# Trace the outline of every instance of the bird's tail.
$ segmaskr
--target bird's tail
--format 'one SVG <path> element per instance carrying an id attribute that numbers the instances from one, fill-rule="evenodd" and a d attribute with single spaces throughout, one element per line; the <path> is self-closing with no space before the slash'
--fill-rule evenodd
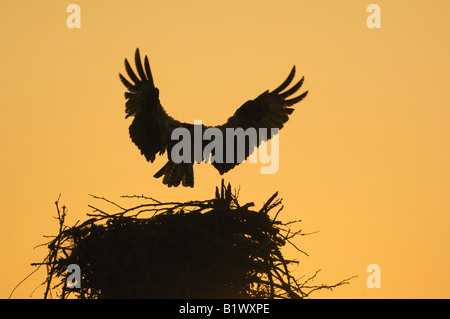
<path id="1" fill-rule="evenodd" d="M 181 163 L 177 164 L 169 160 L 154 176 L 156 178 L 163 176 L 163 183 L 170 187 L 174 186 L 175 187 L 179 186 L 181 182 L 183 186 L 188 187 L 194 187 L 194 183 L 193 164 L 191 163 Z"/>

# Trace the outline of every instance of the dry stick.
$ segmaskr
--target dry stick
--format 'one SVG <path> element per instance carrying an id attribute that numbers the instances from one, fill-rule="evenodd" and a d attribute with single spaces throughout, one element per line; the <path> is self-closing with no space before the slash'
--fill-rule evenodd
<path id="1" fill-rule="evenodd" d="M 47 299 L 47 297 L 50 291 L 50 287 L 53 275 L 55 270 L 56 264 L 55 262 L 57 257 L 58 252 L 60 248 L 61 240 L 61 234 L 63 233 L 64 229 L 64 223 L 66 212 L 66 208 L 64 205 L 62 208 L 62 214 L 59 207 L 59 204 L 60 194 L 58 198 L 55 202 L 55 205 L 57 210 L 59 223 L 59 234 L 52 243 L 53 245 L 53 242 L 56 249 L 50 253 L 48 260 L 48 266 L 46 267 L 50 267 L 49 273 L 49 277 L 47 280 L 47 286 L 44 295 L 44 299 Z"/>
<path id="2" fill-rule="evenodd" d="M 302 288 L 311 289 L 306 295 L 307 298 L 312 292 L 313 292 L 317 290 L 326 289 L 332 290 L 335 288 L 345 284 L 349 284 L 349 280 L 353 279 L 354 278 L 358 276 L 352 276 L 337 283 L 333 285 L 327 285 L 323 284 L 319 286 L 305 286 Z"/>
<path id="3" fill-rule="evenodd" d="M 143 194 L 141 195 L 123 195 L 120 197 L 125 198 L 133 198 L 142 199 L 151 200 L 157 203 L 161 204 L 161 202 L 151 197 L 145 196 Z"/>
<path id="4" fill-rule="evenodd" d="M 100 197 L 92 194 L 88 194 L 95 199 L 98 199 L 103 200 L 123 210 L 124 210 L 126 209 L 122 207 L 116 203 L 105 198 L 106 197 Z"/>
<path id="5" fill-rule="evenodd" d="M 8 298 L 9 300 L 13 294 L 18 287 L 26 280 L 32 275 L 39 270 L 40 266 L 39 264 L 39 267 L 33 271 L 18 283 L 11 292 Z"/>
<path id="6" fill-rule="evenodd" d="M 273 266 L 273 265 L 270 259 L 267 260 L 268 264 L 268 272 L 270 292 L 270 299 L 274 299 L 275 293 L 274 288 L 274 284 L 271 270 Z"/>

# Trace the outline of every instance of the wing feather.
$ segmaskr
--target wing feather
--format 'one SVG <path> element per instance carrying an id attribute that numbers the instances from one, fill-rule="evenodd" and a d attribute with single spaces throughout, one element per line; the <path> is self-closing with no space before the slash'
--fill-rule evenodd
<path id="1" fill-rule="evenodd" d="M 283 99 L 290 96 L 296 92 L 298 91 L 298 90 L 302 85 L 304 81 L 304 77 L 302 77 L 302 79 L 295 85 L 290 89 L 278 95 Z"/>
<path id="2" fill-rule="evenodd" d="M 261 143 L 261 141 L 270 139 L 272 137 L 271 128 L 276 128 L 281 129 L 288 120 L 294 109 L 290 107 L 304 99 L 309 91 L 306 91 L 297 97 L 286 99 L 290 97 L 300 89 L 304 81 L 304 77 L 293 86 L 284 92 L 292 82 L 294 78 L 296 70 L 294 66 L 285 81 L 272 92 L 266 91 L 255 99 L 245 102 L 226 123 L 219 127 L 224 132 L 224 136 L 226 140 L 225 128 L 236 128 L 240 127 L 245 130 L 252 127 L 256 129 L 258 136 L 256 145 L 249 145 L 249 141 L 246 139 L 245 152 L 245 160 Z M 236 161 L 233 163 L 212 163 L 221 175 L 233 168 L 240 163 Z M 259 129 L 267 128 L 267 139 L 263 136 L 259 136 Z M 223 145 L 226 145 L 226 141 L 224 141 Z"/>
<path id="3" fill-rule="evenodd" d="M 284 90 L 292 81 L 295 75 L 295 72 L 296 70 L 294 65 L 290 73 L 284 82 L 277 88 L 272 92 L 275 94 L 277 94 Z"/>
<path id="4" fill-rule="evenodd" d="M 129 89 L 130 89 L 130 90 L 134 88 L 134 85 L 129 82 L 122 74 L 119 74 L 120 79 L 125 86 Z"/>
<path id="5" fill-rule="evenodd" d="M 153 82 L 152 74 L 150 68 L 149 61 L 147 56 L 145 56 L 145 59 L 144 64 L 147 77 L 148 81 L 153 85 L 154 85 Z"/>
<path id="6" fill-rule="evenodd" d="M 154 85 L 147 56 L 145 56 L 143 68 L 139 50 L 140 49 L 136 49 L 135 56 L 135 61 L 137 73 L 134 72 L 126 58 L 125 61 L 125 68 L 127 73 L 133 84 L 121 74 L 119 74 L 120 79 L 128 90 L 125 94 L 126 102 L 126 117 L 134 116 L 134 118 L 129 128 L 130 137 L 135 144 L 148 161 L 153 162 L 157 154 L 163 154 L 170 142 L 170 135 L 173 128 L 182 125 L 167 114 L 161 105 L 159 98 L 159 91 Z"/>
<path id="7" fill-rule="evenodd" d="M 143 69 L 141 60 L 139 50 L 138 48 L 135 53 L 135 62 L 137 70 L 139 75 L 142 80 L 148 80 L 146 77 L 146 75 Z"/>
<path id="8" fill-rule="evenodd" d="M 131 79 L 135 84 L 136 85 L 141 82 L 139 78 L 136 75 L 132 69 L 127 59 L 125 59 L 125 67 L 128 74 Z"/>

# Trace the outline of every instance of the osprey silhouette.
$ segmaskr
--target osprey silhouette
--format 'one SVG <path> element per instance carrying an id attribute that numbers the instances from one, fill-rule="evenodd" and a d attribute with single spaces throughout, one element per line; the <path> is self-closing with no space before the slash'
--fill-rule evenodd
<path id="1" fill-rule="evenodd" d="M 125 68 L 131 81 L 127 80 L 123 75 L 119 74 L 121 80 L 128 90 L 125 94 L 126 102 L 126 118 L 133 116 L 134 118 L 129 128 L 129 134 L 131 139 L 148 161 L 153 162 L 157 154 L 162 155 L 167 149 L 168 155 L 168 162 L 154 175 L 155 179 L 163 176 L 163 183 L 170 187 L 176 187 L 181 184 L 186 187 L 194 187 L 193 165 L 195 161 L 192 154 L 192 161 L 176 163 L 172 160 L 171 150 L 178 141 L 171 138 L 173 130 L 180 128 L 186 128 L 191 134 L 191 144 L 194 145 L 194 125 L 177 121 L 166 113 L 159 100 L 159 89 L 155 87 L 150 68 L 148 57 L 146 55 L 142 66 L 139 48 L 135 50 L 135 60 L 137 75 L 132 69 L 127 59 L 125 59 Z M 304 77 L 288 90 L 284 91 L 291 83 L 295 75 L 295 65 L 285 81 L 273 91 L 266 91 L 254 99 L 246 102 L 228 119 L 226 123 L 215 127 L 224 133 L 222 153 L 225 159 L 226 153 L 226 136 L 225 132 L 227 128 L 241 128 L 245 131 L 249 128 L 255 128 L 259 133 L 261 128 L 272 132 L 271 128 L 281 129 L 288 120 L 294 110 L 292 106 L 305 98 L 308 92 L 306 91 L 297 97 L 286 99 L 299 90 L 303 83 Z M 245 159 L 264 141 L 272 138 L 272 133 L 263 135 L 258 133 L 256 144 L 251 145 L 248 137 L 245 138 Z M 218 161 L 211 163 L 222 175 L 241 163 L 234 153 L 234 161 Z M 210 127 L 201 125 L 202 132 Z M 237 143 L 234 143 L 236 151 Z M 214 149 L 210 155 L 214 155 Z"/>

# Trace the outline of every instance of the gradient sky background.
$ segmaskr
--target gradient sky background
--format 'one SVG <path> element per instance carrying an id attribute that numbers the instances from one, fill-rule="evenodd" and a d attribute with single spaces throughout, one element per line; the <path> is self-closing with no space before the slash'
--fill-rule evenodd
<path id="1" fill-rule="evenodd" d="M 117 75 L 124 71 L 123 58 L 132 58 L 136 47 L 148 55 L 163 106 L 174 118 L 189 122 L 199 119 L 210 125 L 223 123 L 245 101 L 279 85 L 295 63 L 300 77 L 305 74 L 304 88 L 310 91 L 280 134 L 280 169 L 276 175 L 260 175 L 258 164 L 241 165 L 223 177 L 235 187 L 241 186 L 241 203 L 252 201 L 259 207 L 277 190 L 284 201 L 283 221 L 301 219 L 304 232 L 320 231 L 296 242 L 309 256 L 297 255 L 288 247 L 285 255 L 297 257 L 301 262 L 296 274 L 308 276 L 321 269 L 315 284 L 334 283 L 354 275 L 350 285 L 313 295 L 317 298 L 449 298 L 450 240 L 450 135 L 449 62 L 450 4 L 447 0 L 343 1 L 76 1 L 81 8 L 81 29 L 68 29 L 66 23 L 68 1 L 12 1 L 3 3 L 0 22 L 1 38 L 0 197 L 1 206 L 0 227 L 0 298 L 7 298 L 15 285 L 33 270 L 29 263 L 42 261 L 47 252 L 45 248 L 33 248 L 47 240 L 41 236 L 57 234 L 54 202 L 61 192 L 61 203 L 69 208 L 68 225 L 85 219 L 89 204 L 99 204 L 88 195 L 95 194 L 128 205 L 119 195 L 144 194 L 163 200 L 211 199 L 221 178 L 212 166 L 204 164 L 195 166 L 195 189 L 170 189 L 151 176 L 167 161 L 165 155 L 150 166 L 127 136 L 130 119 L 124 120 L 124 88 Z M 45 270 L 35 274 L 16 290 L 12 298 L 27 298 L 45 277 Z M 366 6 L 376 2 L 381 8 L 381 29 L 368 29 Z M 381 267 L 381 289 L 368 289 L 366 266 L 374 263 Z M 32 297 L 42 298 L 42 289 L 38 289 Z"/>

